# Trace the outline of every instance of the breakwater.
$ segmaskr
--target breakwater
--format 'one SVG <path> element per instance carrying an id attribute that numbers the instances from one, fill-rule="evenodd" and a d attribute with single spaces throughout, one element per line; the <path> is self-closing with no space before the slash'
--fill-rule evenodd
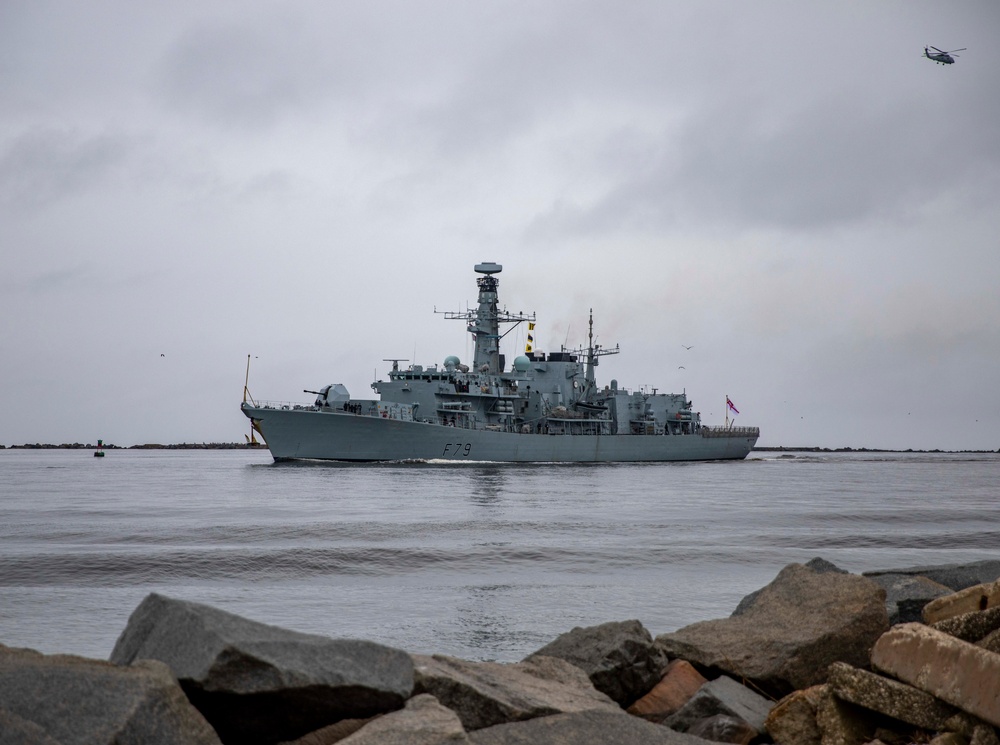
<path id="1" fill-rule="evenodd" d="M 694 623 L 654 638 L 638 620 L 619 620 L 568 630 L 517 663 L 501 663 L 419 654 L 359 639 L 333 639 L 262 624 L 211 606 L 152 593 L 132 613 L 107 662 L 0 647 L 0 698 L 4 703 L 4 737 L 11 742 L 63 742 L 72 731 L 77 741 L 127 743 L 346 743 L 605 743 L 609 742 L 689 744 L 713 742 L 794 744 L 926 742 L 992 744 L 1000 724 L 1000 562 L 993 560 L 852 574 L 823 559 L 785 566 L 769 584 L 746 595 L 730 617 Z"/>

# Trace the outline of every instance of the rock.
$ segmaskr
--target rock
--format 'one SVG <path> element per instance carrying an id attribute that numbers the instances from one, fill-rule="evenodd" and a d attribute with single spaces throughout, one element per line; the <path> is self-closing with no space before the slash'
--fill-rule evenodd
<path id="1" fill-rule="evenodd" d="M 366 641 L 338 639 L 299 633 L 256 622 L 207 606 L 151 594 L 134 610 L 111 655 L 112 662 L 123 665 L 142 658 L 160 660 L 169 666 L 192 702 L 214 727 L 223 741 L 249 745 L 295 739 L 344 718 L 362 718 L 401 708 L 413 689 L 413 667 L 409 654 Z"/>
<path id="2" fill-rule="evenodd" d="M 984 724 L 981 724 L 976 726 L 969 740 L 969 745 L 1000 745 L 1000 738 L 994 728 Z"/>
<path id="3" fill-rule="evenodd" d="M 720 714 L 696 721 L 687 729 L 687 734 L 699 737 L 713 742 L 726 743 L 732 743 L 738 745 L 748 745 L 757 736 L 758 732 L 746 722 L 736 717 Z"/>
<path id="4" fill-rule="evenodd" d="M 948 587 L 925 577 L 902 574 L 880 574 L 869 577 L 886 591 L 886 604 L 890 625 L 906 622 L 918 621 L 922 619 L 921 612 L 924 606 L 932 600 L 949 594 L 953 591 Z"/>
<path id="5" fill-rule="evenodd" d="M 957 733 L 951 732 L 947 732 L 934 737 L 928 742 L 928 745 L 968 745 L 968 740 L 963 736 Z"/>
<path id="6" fill-rule="evenodd" d="M 978 646 L 988 651 L 996 653 L 1000 653 L 1000 630 L 992 632 L 983 638 L 974 642 Z"/>
<path id="7" fill-rule="evenodd" d="M 889 720 L 895 727 L 880 726 L 875 728 L 874 742 L 889 745 L 913 745 L 931 736 L 928 732 L 919 728 L 912 728 Z"/>
<path id="8" fill-rule="evenodd" d="M 710 745 L 710 741 L 697 737 L 680 733 L 626 714 L 620 710 L 616 712 L 594 710 L 547 716 L 519 722 L 497 725 L 469 733 L 470 742 L 474 745 Z"/>
<path id="9" fill-rule="evenodd" d="M 765 722 L 765 728 L 777 745 L 821 745 L 821 734 L 817 721 L 817 708 L 822 698 L 826 694 L 827 686 L 823 684 L 790 693 L 773 706 Z"/>
<path id="10" fill-rule="evenodd" d="M 833 573 L 848 574 L 847 570 L 842 569 L 831 562 L 820 557 L 815 557 L 804 564 L 804 566 L 819 573 Z"/>
<path id="11" fill-rule="evenodd" d="M 624 714 L 614 701 L 594 688 L 585 672 L 573 665 L 557 658 L 539 656 L 525 662 L 509 664 L 489 662 L 472 662 L 442 655 L 426 656 L 415 655 L 415 693 L 430 693 L 443 705 L 456 712 L 466 730 L 472 731 L 498 724 L 560 713 L 576 712 L 594 709 Z"/>
<path id="12" fill-rule="evenodd" d="M 205 718 L 191 705 L 166 665 L 152 661 L 143 661 L 129 667 L 121 667 L 107 662 L 66 655 L 46 655 L 30 650 L 0 646 L 0 742 L 69 745 L 73 743 L 120 745 L 219 745 L 220 740 Z"/>
<path id="13" fill-rule="evenodd" d="M 805 563 L 804 566 L 818 573 L 833 573 L 848 574 L 845 570 L 841 569 L 832 563 L 820 557 L 816 557 Z M 743 598 L 732 613 L 731 616 L 743 615 L 755 603 L 757 598 L 764 588 L 761 588 L 749 594 Z"/>
<path id="14" fill-rule="evenodd" d="M 684 659 L 703 668 L 720 670 L 737 678 L 748 678 L 768 694 L 779 695 L 824 682 L 828 665 L 836 660 L 859 666 L 867 665 L 869 652 L 874 641 L 889 627 L 883 590 L 872 581 L 857 575 L 814 571 L 802 565 L 793 564 L 784 568 L 772 583 L 761 590 L 752 604 L 739 616 L 696 623 L 656 639 L 669 656 Z"/>
<path id="15" fill-rule="evenodd" d="M 629 713 L 654 722 L 659 722 L 680 709 L 708 681 L 686 660 L 674 660 L 669 663 L 661 680 L 644 696 L 627 709 Z"/>
<path id="16" fill-rule="evenodd" d="M 916 726 L 935 731 L 944 729 L 948 720 L 956 715 L 957 710 L 927 693 L 909 685 L 841 663 L 834 663 L 829 670 L 829 688 L 837 698 Z"/>
<path id="17" fill-rule="evenodd" d="M 841 700 L 834 696 L 829 687 L 826 687 L 817 704 L 817 725 L 820 731 L 822 745 L 859 745 L 875 739 L 876 722 L 873 715 L 860 707 Z"/>
<path id="18" fill-rule="evenodd" d="M 624 708 L 650 691 L 660 679 L 668 661 L 667 656 L 654 643 L 651 635 L 638 620 L 611 622 L 584 628 L 578 627 L 561 635 L 526 659 L 540 655 L 560 658 L 584 670 L 597 690 L 604 693 Z"/>
<path id="19" fill-rule="evenodd" d="M 1000 628 L 1000 605 L 983 611 L 978 611 L 957 615 L 932 624 L 933 628 L 965 641 L 973 643 L 983 639 Z"/>
<path id="20" fill-rule="evenodd" d="M 421 694 L 410 699 L 404 709 L 381 716 L 367 724 L 355 733 L 340 741 L 340 745 L 453 745 L 468 744 L 469 740 L 456 714 L 443 706 L 431 695 Z"/>
<path id="21" fill-rule="evenodd" d="M 663 724 L 673 729 L 685 732 L 697 721 L 720 714 L 740 719 L 748 724 L 756 733 L 763 734 L 765 730 L 765 722 L 772 706 L 771 702 L 732 679 L 724 676 L 707 683 L 678 711 L 664 720 Z"/>
<path id="22" fill-rule="evenodd" d="M 881 637 L 873 647 L 871 661 L 873 666 L 995 726 L 1000 725 L 1000 698 L 997 694 L 1000 683 L 1000 656 L 921 624 L 912 623 L 898 625 Z"/>
<path id="23" fill-rule="evenodd" d="M 970 587 L 932 601 L 923 608 L 923 619 L 926 624 L 933 624 L 957 616 L 968 613 L 987 610 L 1000 604 L 1000 579 L 995 581 Z"/>
<path id="24" fill-rule="evenodd" d="M 360 729 L 368 723 L 383 715 L 375 715 L 377 716 L 364 719 L 345 719 L 309 733 L 293 741 L 286 741 L 279 745 L 333 745 L 340 742 Z"/>
<path id="25" fill-rule="evenodd" d="M 904 574 L 914 576 L 921 576 L 945 586 L 955 592 L 972 586 L 994 581 L 1000 577 L 1000 560 L 984 560 L 968 564 L 951 564 L 931 566 L 923 566 L 879 571 L 865 572 L 864 576 L 873 578 L 878 575 L 891 574 Z"/>
<path id="26" fill-rule="evenodd" d="M 32 721 L 27 720 L 0 707 L 0 745 L 56 745 L 63 745 L 65 744 L 53 739 L 48 735 L 43 727 Z"/>

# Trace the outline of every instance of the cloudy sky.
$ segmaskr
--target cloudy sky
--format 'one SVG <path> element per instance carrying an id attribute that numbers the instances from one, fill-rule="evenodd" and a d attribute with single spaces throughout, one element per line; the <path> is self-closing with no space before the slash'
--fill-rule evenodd
<path id="1" fill-rule="evenodd" d="M 599 343 L 622 348 L 598 368 L 600 382 L 687 392 L 706 421 L 722 422 L 727 393 L 741 410 L 738 423 L 762 427 L 761 445 L 1000 449 L 1000 3 L 909 0 L 834 3 L 640 0 L 624 4 L 592 1 L 172 2 L 5 0 L 0 9 L 0 443 L 241 441 L 248 427 L 239 409 L 249 354 L 251 393 L 260 400 L 308 401 L 303 391 L 338 381 L 363 398 L 394 356 L 427 365 L 471 353 L 464 326 L 433 311 L 461 310 L 476 301 L 474 263 L 502 262 L 501 299 L 509 309 L 537 312 L 536 345 L 547 351 L 583 343 L 591 307 Z M 955 65 L 940 66 L 921 56 L 927 44 L 948 50 L 967 46 Z M 509 335 L 509 360 L 525 339 L 520 327 Z"/>

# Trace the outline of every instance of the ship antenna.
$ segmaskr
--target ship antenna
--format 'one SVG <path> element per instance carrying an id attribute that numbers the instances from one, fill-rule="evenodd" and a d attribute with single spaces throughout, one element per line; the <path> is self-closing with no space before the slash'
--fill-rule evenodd
<path id="1" fill-rule="evenodd" d="M 253 406 L 257 405 L 249 391 L 248 385 L 250 361 L 251 355 L 248 353 L 243 403 L 246 404 L 248 398 Z M 247 439 L 247 444 L 254 447 L 260 444 L 255 437 L 255 428 L 254 421 L 251 417 L 250 424 L 250 435 Z"/>
<path id="2" fill-rule="evenodd" d="M 246 373 L 244 391 L 243 402 L 246 403 L 248 394 L 248 386 L 249 372 L 250 360 L 251 356 L 249 353 L 247 358 Z"/>
<path id="3" fill-rule="evenodd" d="M 245 381 L 243 403 L 245 403 L 249 400 L 255 407 L 257 403 L 253 400 L 252 396 L 249 392 L 248 384 L 249 376 L 249 371 L 251 355 L 248 354 L 246 370 L 246 377 Z"/>

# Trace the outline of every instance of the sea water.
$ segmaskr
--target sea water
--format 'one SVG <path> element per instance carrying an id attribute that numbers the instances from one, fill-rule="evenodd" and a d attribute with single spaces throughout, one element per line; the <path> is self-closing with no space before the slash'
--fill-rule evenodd
<path id="1" fill-rule="evenodd" d="M 551 465 L 443 464 L 274 464 L 266 451 L 208 450 L 108 450 L 105 458 L 94 458 L 88 450 L 0 450 L 0 644 L 106 659 L 137 604 L 150 592 L 208 604 L 259 621 L 309 633 L 373 640 L 415 653 L 442 653 L 475 660 L 517 661 L 575 626 L 638 618 L 654 636 L 700 620 L 727 617 L 743 596 L 771 581 L 784 565 L 820 557 L 852 572 L 1000 558 L 1000 454 L 754 453 L 745 461 L 672 464 Z"/>

